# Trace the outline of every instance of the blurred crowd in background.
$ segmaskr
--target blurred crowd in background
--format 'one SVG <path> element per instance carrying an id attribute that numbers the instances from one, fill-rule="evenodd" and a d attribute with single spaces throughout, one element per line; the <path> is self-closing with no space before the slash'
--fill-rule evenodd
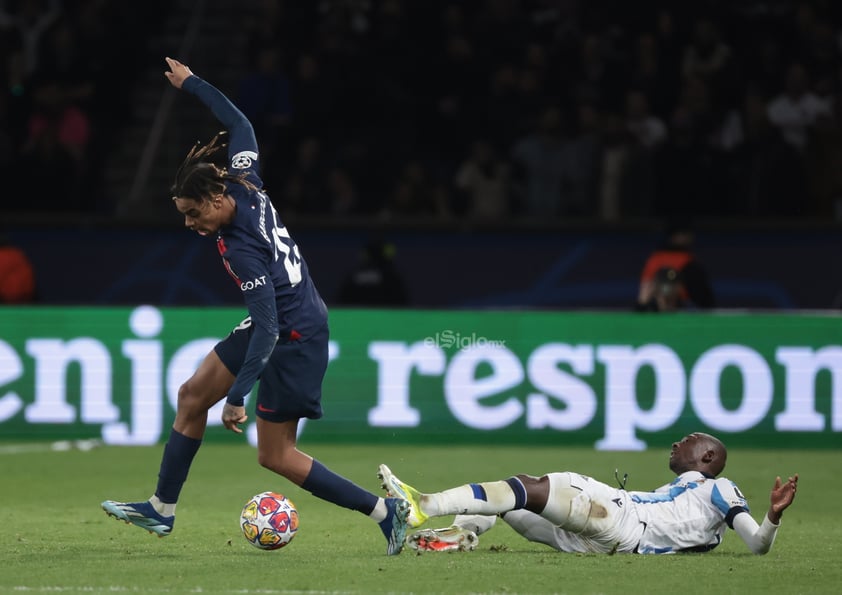
<path id="1" fill-rule="evenodd" d="M 149 34 L 161 23 L 165 2 L 158 0 L 138 2 L 113 2 L 102 0 L 0 0 L 0 79 L 3 83 L 0 99 L 0 172 L 5 186 L 0 211 L 63 212 L 87 212 L 100 206 L 102 159 L 121 140 L 120 134 L 130 111 L 138 62 Z"/>
<path id="2" fill-rule="evenodd" d="M 236 102 L 254 123 L 261 146 L 265 184 L 281 212 L 338 220 L 351 215 L 379 222 L 417 218 L 438 221 L 467 220 L 503 224 L 519 219 L 541 221 L 695 218 L 842 220 L 842 3 L 832 1 L 472 0 L 459 1 L 359 0 L 242 0 L 231 4 L 239 21 L 232 21 L 231 34 L 245 37 L 238 80 L 224 81 Z M 0 75 L 4 83 L 0 104 L 0 171 L 7 187 L 0 211 L 52 208 L 82 212 L 101 211 L 115 201 L 99 196 L 102 159 L 120 139 L 138 77 L 150 68 L 163 70 L 161 58 L 137 68 L 148 57 L 145 41 L 167 19 L 167 4 L 158 0 L 122 2 L 99 0 L 0 0 Z M 218 84 L 214 71 L 198 73 Z"/>

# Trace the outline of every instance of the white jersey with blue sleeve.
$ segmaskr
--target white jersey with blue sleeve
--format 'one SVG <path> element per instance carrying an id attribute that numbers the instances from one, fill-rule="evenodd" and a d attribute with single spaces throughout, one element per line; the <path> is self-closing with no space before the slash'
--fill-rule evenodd
<path id="1" fill-rule="evenodd" d="M 727 526 L 733 528 L 752 553 L 765 554 L 771 549 L 779 526 L 771 521 L 768 514 L 760 525 L 752 518 L 745 499 L 734 483 L 725 478 L 716 478 L 691 470 L 680 475 L 671 482 L 651 492 L 629 491 L 610 486 L 592 478 L 571 472 L 549 473 L 551 497 L 557 498 L 552 507 L 556 511 L 564 511 L 562 523 L 523 509 L 508 511 L 501 516 L 513 529 L 531 541 L 542 543 L 561 551 L 577 553 L 617 553 L 670 554 L 681 552 L 707 552 L 720 544 Z M 453 524 L 470 528 L 479 534 L 494 525 L 477 516 L 458 515 Z"/>
<path id="2" fill-rule="evenodd" d="M 637 510 L 639 519 L 645 526 L 638 548 L 638 553 L 668 553 L 686 551 L 708 551 L 719 545 L 727 527 L 733 527 L 734 518 L 741 512 L 750 512 L 746 500 L 735 484 L 725 477 L 713 478 L 696 471 L 688 471 L 678 476 L 671 482 L 652 492 L 628 492 Z"/>

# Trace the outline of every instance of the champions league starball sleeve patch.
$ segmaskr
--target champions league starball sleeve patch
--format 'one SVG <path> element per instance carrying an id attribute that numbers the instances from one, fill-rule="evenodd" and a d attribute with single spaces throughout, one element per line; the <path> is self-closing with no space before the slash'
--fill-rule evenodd
<path id="1" fill-rule="evenodd" d="M 732 518 L 731 511 L 735 509 L 738 511 L 749 511 L 749 507 L 745 498 L 734 483 L 724 478 L 718 478 L 715 483 L 711 495 L 711 501 L 724 515 L 728 515 Z"/>
<path id="2" fill-rule="evenodd" d="M 231 167 L 235 169 L 247 169 L 252 167 L 254 161 L 256 161 L 258 157 L 257 153 L 250 151 L 241 151 L 233 156 L 231 159 Z"/>

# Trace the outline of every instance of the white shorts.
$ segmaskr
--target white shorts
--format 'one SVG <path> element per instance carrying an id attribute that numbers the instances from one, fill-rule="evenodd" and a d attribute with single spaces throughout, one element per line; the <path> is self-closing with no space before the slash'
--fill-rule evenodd
<path id="1" fill-rule="evenodd" d="M 568 504 L 570 512 L 566 521 L 560 526 L 537 514 L 524 510 L 518 510 L 505 513 L 502 518 L 518 532 L 529 540 L 544 543 L 561 551 L 580 553 L 592 553 L 635 552 L 645 527 L 638 517 L 636 509 L 625 490 L 615 488 L 589 477 L 569 472 L 548 474 L 551 486 L 550 497 L 563 498 L 565 502 L 548 503 L 548 508 L 557 506 L 565 511 Z"/>

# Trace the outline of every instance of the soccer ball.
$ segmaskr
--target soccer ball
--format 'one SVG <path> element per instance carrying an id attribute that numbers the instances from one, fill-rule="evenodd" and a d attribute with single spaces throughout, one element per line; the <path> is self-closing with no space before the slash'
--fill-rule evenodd
<path id="1" fill-rule="evenodd" d="M 283 495 L 275 492 L 268 491 L 256 495 L 249 500 L 242 509 L 240 520 L 240 526 L 244 536 L 251 545 L 264 550 L 273 550 L 281 548 L 289 544 L 296 535 L 299 525 L 299 519 L 298 512 L 293 502 Z"/>

